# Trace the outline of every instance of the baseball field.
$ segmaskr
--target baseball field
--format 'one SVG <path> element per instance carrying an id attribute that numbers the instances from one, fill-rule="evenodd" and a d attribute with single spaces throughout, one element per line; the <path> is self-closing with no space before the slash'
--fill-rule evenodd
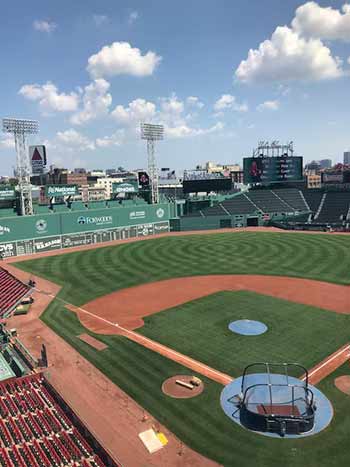
<path id="1" fill-rule="evenodd" d="M 79 251 L 16 262 L 17 267 L 63 286 L 42 316 L 43 321 L 190 447 L 221 464 L 249 466 L 339 466 L 348 464 L 348 441 L 350 434 L 350 398 L 334 386 L 334 377 L 350 374 L 349 361 L 317 385 L 332 402 L 335 413 L 332 424 L 318 435 L 296 440 L 272 439 L 246 431 L 235 424 L 224 414 L 219 401 L 223 385 L 199 371 L 197 375 L 204 381 L 205 389 L 197 398 L 175 399 L 163 394 L 161 387 L 164 380 L 176 374 L 195 374 L 190 368 L 179 364 L 174 359 L 137 342 L 128 332 L 122 332 L 114 323 L 123 323 L 123 329 L 180 353 L 231 377 L 239 377 L 245 365 L 257 361 L 298 362 L 310 369 L 345 344 L 350 343 L 350 236 L 289 233 L 237 232 L 206 235 L 166 236 L 160 238 Z M 264 321 L 269 331 L 261 336 L 247 337 L 232 334 L 228 329 L 229 322 L 243 318 Z M 99 351 L 77 337 L 84 333 L 90 334 L 108 347 Z"/>

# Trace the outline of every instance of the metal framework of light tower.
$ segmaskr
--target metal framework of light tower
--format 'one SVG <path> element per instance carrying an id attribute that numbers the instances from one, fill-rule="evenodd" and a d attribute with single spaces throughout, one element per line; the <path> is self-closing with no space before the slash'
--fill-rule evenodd
<path id="1" fill-rule="evenodd" d="M 151 201 L 153 205 L 159 202 L 158 177 L 155 155 L 155 141 L 163 140 L 164 134 L 164 129 L 163 125 L 158 125 L 146 123 L 141 123 L 141 139 L 146 140 L 147 142 L 148 166 L 148 172 L 150 180 L 151 190 Z"/>
<path id="2" fill-rule="evenodd" d="M 16 163 L 16 169 L 18 180 L 20 195 L 21 211 L 22 215 L 33 215 L 33 210 L 32 197 L 30 176 L 31 174 L 30 160 L 26 145 L 26 136 L 30 134 L 34 134 L 38 133 L 39 127 L 38 122 L 33 120 L 10 118 L 3 118 L 3 132 L 7 133 L 11 133 L 14 135 L 17 158 Z"/>

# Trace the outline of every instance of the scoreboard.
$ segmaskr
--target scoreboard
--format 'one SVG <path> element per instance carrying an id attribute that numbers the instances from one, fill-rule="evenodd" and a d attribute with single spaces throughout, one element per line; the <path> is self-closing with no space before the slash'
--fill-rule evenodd
<path id="1" fill-rule="evenodd" d="M 223 178 L 199 179 L 183 180 L 183 192 L 187 194 L 188 193 L 208 192 L 212 192 L 230 191 L 232 188 L 232 181 L 230 177 Z"/>
<path id="2" fill-rule="evenodd" d="M 272 157 L 251 157 L 243 159 L 244 183 L 249 184 L 259 183 L 266 184 L 280 182 L 290 182 L 303 180 L 303 158 L 294 156 L 282 155 L 284 156 Z"/>

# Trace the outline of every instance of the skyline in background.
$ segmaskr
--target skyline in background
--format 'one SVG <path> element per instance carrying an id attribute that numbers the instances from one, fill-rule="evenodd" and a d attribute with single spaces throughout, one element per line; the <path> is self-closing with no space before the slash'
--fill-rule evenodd
<path id="1" fill-rule="evenodd" d="M 176 5 L 155 0 L 145 3 L 140 0 L 131 2 L 103 0 L 97 6 L 93 0 L 70 2 L 63 0 L 57 5 L 38 0 L 33 4 L 23 3 L 20 17 L 12 7 L 3 7 L 0 32 L 3 81 L 0 89 L 1 117 L 33 118 L 40 122 L 40 134 L 28 139 L 28 145 L 41 143 L 47 146 L 48 164 L 66 167 L 108 168 L 112 167 L 141 168 L 146 166 L 146 143 L 140 140 L 139 123 L 143 121 L 165 124 L 165 140 L 156 145 L 158 167 L 189 169 L 208 161 L 242 164 L 242 158 L 249 156 L 260 140 L 294 141 L 295 154 L 304 157 L 304 161 L 329 158 L 335 163 L 342 161 L 343 154 L 350 146 L 348 135 L 349 108 L 347 98 L 350 79 L 350 5 L 340 1 L 303 2 L 292 0 L 274 0 L 243 2 L 178 1 Z M 0 134 L 1 175 L 10 175 L 15 164 L 15 150 L 11 135 Z"/>

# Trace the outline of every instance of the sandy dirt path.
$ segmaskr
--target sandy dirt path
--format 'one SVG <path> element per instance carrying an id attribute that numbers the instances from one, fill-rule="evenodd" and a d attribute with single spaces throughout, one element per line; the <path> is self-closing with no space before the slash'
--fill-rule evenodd
<path id="1" fill-rule="evenodd" d="M 35 300 L 29 314 L 10 318 L 7 322 L 9 328 L 17 328 L 19 337 L 25 345 L 35 356 L 39 356 L 42 343 L 46 345 L 49 361 L 49 367 L 46 373 L 49 380 L 62 396 L 111 455 L 125 467 L 138 467 L 142 466 L 153 467 L 214 467 L 218 464 L 202 456 L 185 445 L 172 433 L 124 392 L 41 321 L 39 317 L 60 289 L 57 285 L 17 269 L 11 265 L 3 263 L 2 265 L 21 280 L 26 281 L 31 277 L 35 279 L 37 288 L 47 293 L 34 292 L 33 296 Z M 169 441 L 168 445 L 153 455 L 148 453 L 138 437 L 139 432 L 155 427 L 165 434 Z"/>
<path id="2" fill-rule="evenodd" d="M 350 344 L 346 344 L 319 363 L 314 367 L 308 371 L 309 381 L 310 384 L 315 385 L 317 384 L 332 373 L 347 361 L 349 361 L 350 355 Z M 305 380 L 305 376 L 301 379 Z"/>
<path id="3" fill-rule="evenodd" d="M 83 305 L 82 308 L 91 313 L 78 313 L 80 320 L 85 327 L 97 333 L 113 334 L 119 332 L 107 323 L 105 327 L 102 320 L 96 320 L 95 315 L 127 329 L 135 329 L 142 326 L 144 317 L 220 291 L 231 290 L 229 291 L 246 290 L 324 309 L 338 313 L 350 314 L 350 287 L 312 280 L 287 277 L 251 275 L 208 275 L 170 279 L 120 290 L 96 299 Z"/>

